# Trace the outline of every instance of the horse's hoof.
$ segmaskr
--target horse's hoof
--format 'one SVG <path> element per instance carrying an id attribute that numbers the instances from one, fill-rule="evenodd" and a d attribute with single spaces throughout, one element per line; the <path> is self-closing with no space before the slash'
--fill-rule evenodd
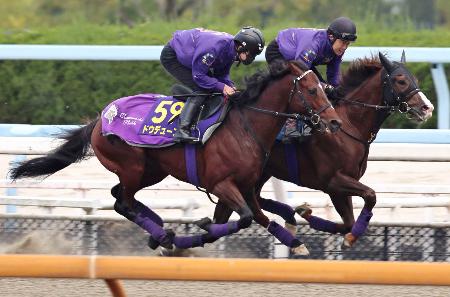
<path id="1" fill-rule="evenodd" d="M 297 232 L 297 226 L 295 225 L 293 225 L 289 223 L 285 222 L 285 229 L 287 229 L 295 238 L 295 236 Z"/>
<path id="2" fill-rule="evenodd" d="M 356 240 L 356 237 L 351 233 L 347 233 L 344 237 L 341 247 L 341 248 L 345 250 L 346 249 L 350 249 L 352 247 Z"/>
<path id="3" fill-rule="evenodd" d="M 309 204 L 305 203 L 301 204 L 303 205 L 298 206 L 295 208 L 295 212 L 301 216 L 301 217 L 306 219 L 307 218 L 312 215 L 312 209 L 311 209 Z"/>
<path id="4" fill-rule="evenodd" d="M 306 246 L 303 243 L 297 247 L 291 249 L 292 254 L 298 256 L 309 256 L 310 254 L 310 253 Z"/>
<path id="5" fill-rule="evenodd" d="M 209 227 L 212 223 L 212 221 L 209 217 L 205 217 L 199 220 L 194 222 L 194 224 L 198 226 L 200 228 L 206 231 L 209 231 Z"/>
<path id="6" fill-rule="evenodd" d="M 167 249 L 172 250 L 173 248 L 173 238 L 175 237 L 175 233 L 171 229 L 167 229 L 166 231 L 166 235 L 162 240 L 160 243 L 160 246 Z"/>
<path id="7" fill-rule="evenodd" d="M 161 247 L 159 253 L 160 256 L 165 257 L 170 257 L 174 256 L 174 249 L 166 249 L 168 248 Z"/>
<path id="8" fill-rule="evenodd" d="M 151 236 L 150 235 L 148 242 L 148 246 L 153 250 L 154 250 L 161 244 L 158 241 Z"/>

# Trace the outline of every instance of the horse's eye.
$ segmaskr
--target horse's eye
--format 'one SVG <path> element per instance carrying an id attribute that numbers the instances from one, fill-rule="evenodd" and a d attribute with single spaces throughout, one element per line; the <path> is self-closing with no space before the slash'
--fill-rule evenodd
<path id="1" fill-rule="evenodd" d="M 404 80 L 400 80 L 399 79 L 398 84 L 402 85 L 406 85 L 406 81 Z"/>
<path id="2" fill-rule="evenodd" d="M 311 88 L 313 89 L 308 89 L 308 93 L 311 95 L 316 95 L 317 93 L 317 88 Z"/>

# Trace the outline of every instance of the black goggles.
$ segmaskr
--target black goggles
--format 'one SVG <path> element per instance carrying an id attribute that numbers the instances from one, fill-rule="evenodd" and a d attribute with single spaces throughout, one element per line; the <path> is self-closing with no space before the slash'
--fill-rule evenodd
<path id="1" fill-rule="evenodd" d="M 356 41 L 357 37 L 357 35 L 356 34 L 348 33 L 342 33 L 338 34 L 338 39 L 341 39 L 347 41 Z"/>

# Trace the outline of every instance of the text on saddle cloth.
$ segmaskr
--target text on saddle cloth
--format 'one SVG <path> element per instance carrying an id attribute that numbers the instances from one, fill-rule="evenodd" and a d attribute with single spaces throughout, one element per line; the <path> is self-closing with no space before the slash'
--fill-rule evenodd
<path id="1" fill-rule="evenodd" d="M 178 127 L 178 123 L 177 119 L 185 103 L 178 99 L 171 96 L 166 96 L 158 94 L 140 94 L 118 99 L 108 105 L 102 112 L 102 129 L 103 135 L 109 135 L 113 134 L 118 136 L 131 145 L 150 147 L 162 147 L 174 145 L 173 136 Z M 193 130 L 194 135 L 205 141 L 204 135 L 212 125 L 215 129 L 223 119 L 223 98 L 214 98 L 204 109 L 200 118 L 207 117 L 198 122 L 197 129 Z M 213 131 L 208 131 L 209 136 Z"/>

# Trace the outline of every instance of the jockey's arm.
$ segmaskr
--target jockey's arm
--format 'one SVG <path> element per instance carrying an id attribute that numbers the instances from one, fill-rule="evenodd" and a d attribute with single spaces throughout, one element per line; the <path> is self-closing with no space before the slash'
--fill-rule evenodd
<path id="1" fill-rule="evenodd" d="M 209 76 L 208 73 L 211 66 L 215 60 L 215 52 L 211 51 L 212 52 L 206 52 L 199 53 L 194 55 L 194 58 L 192 64 L 192 74 L 194 82 L 200 87 L 207 90 L 214 90 L 222 92 L 224 88 L 225 84 L 214 77 Z"/>
<path id="2" fill-rule="evenodd" d="M 333 87 L 337 87 L 339 84 L 340 69 L 340 65 L 342 61 L 342 57 L 337 57 L 330 61 L 331 62 L 327 64 L 327 71 L 326 69 L 328 83 L 332 85 Z"/>
<path id="3" fill-rule="evenodd" d="M 233 81 L 231 80 L 230 75 L 230 71 L 232 64 L 231 64 L 229 65 L 228 65 L 221 71 L 215 74 L 217 79 L 221 82 L 232 88 L 235 86 Z"/>

